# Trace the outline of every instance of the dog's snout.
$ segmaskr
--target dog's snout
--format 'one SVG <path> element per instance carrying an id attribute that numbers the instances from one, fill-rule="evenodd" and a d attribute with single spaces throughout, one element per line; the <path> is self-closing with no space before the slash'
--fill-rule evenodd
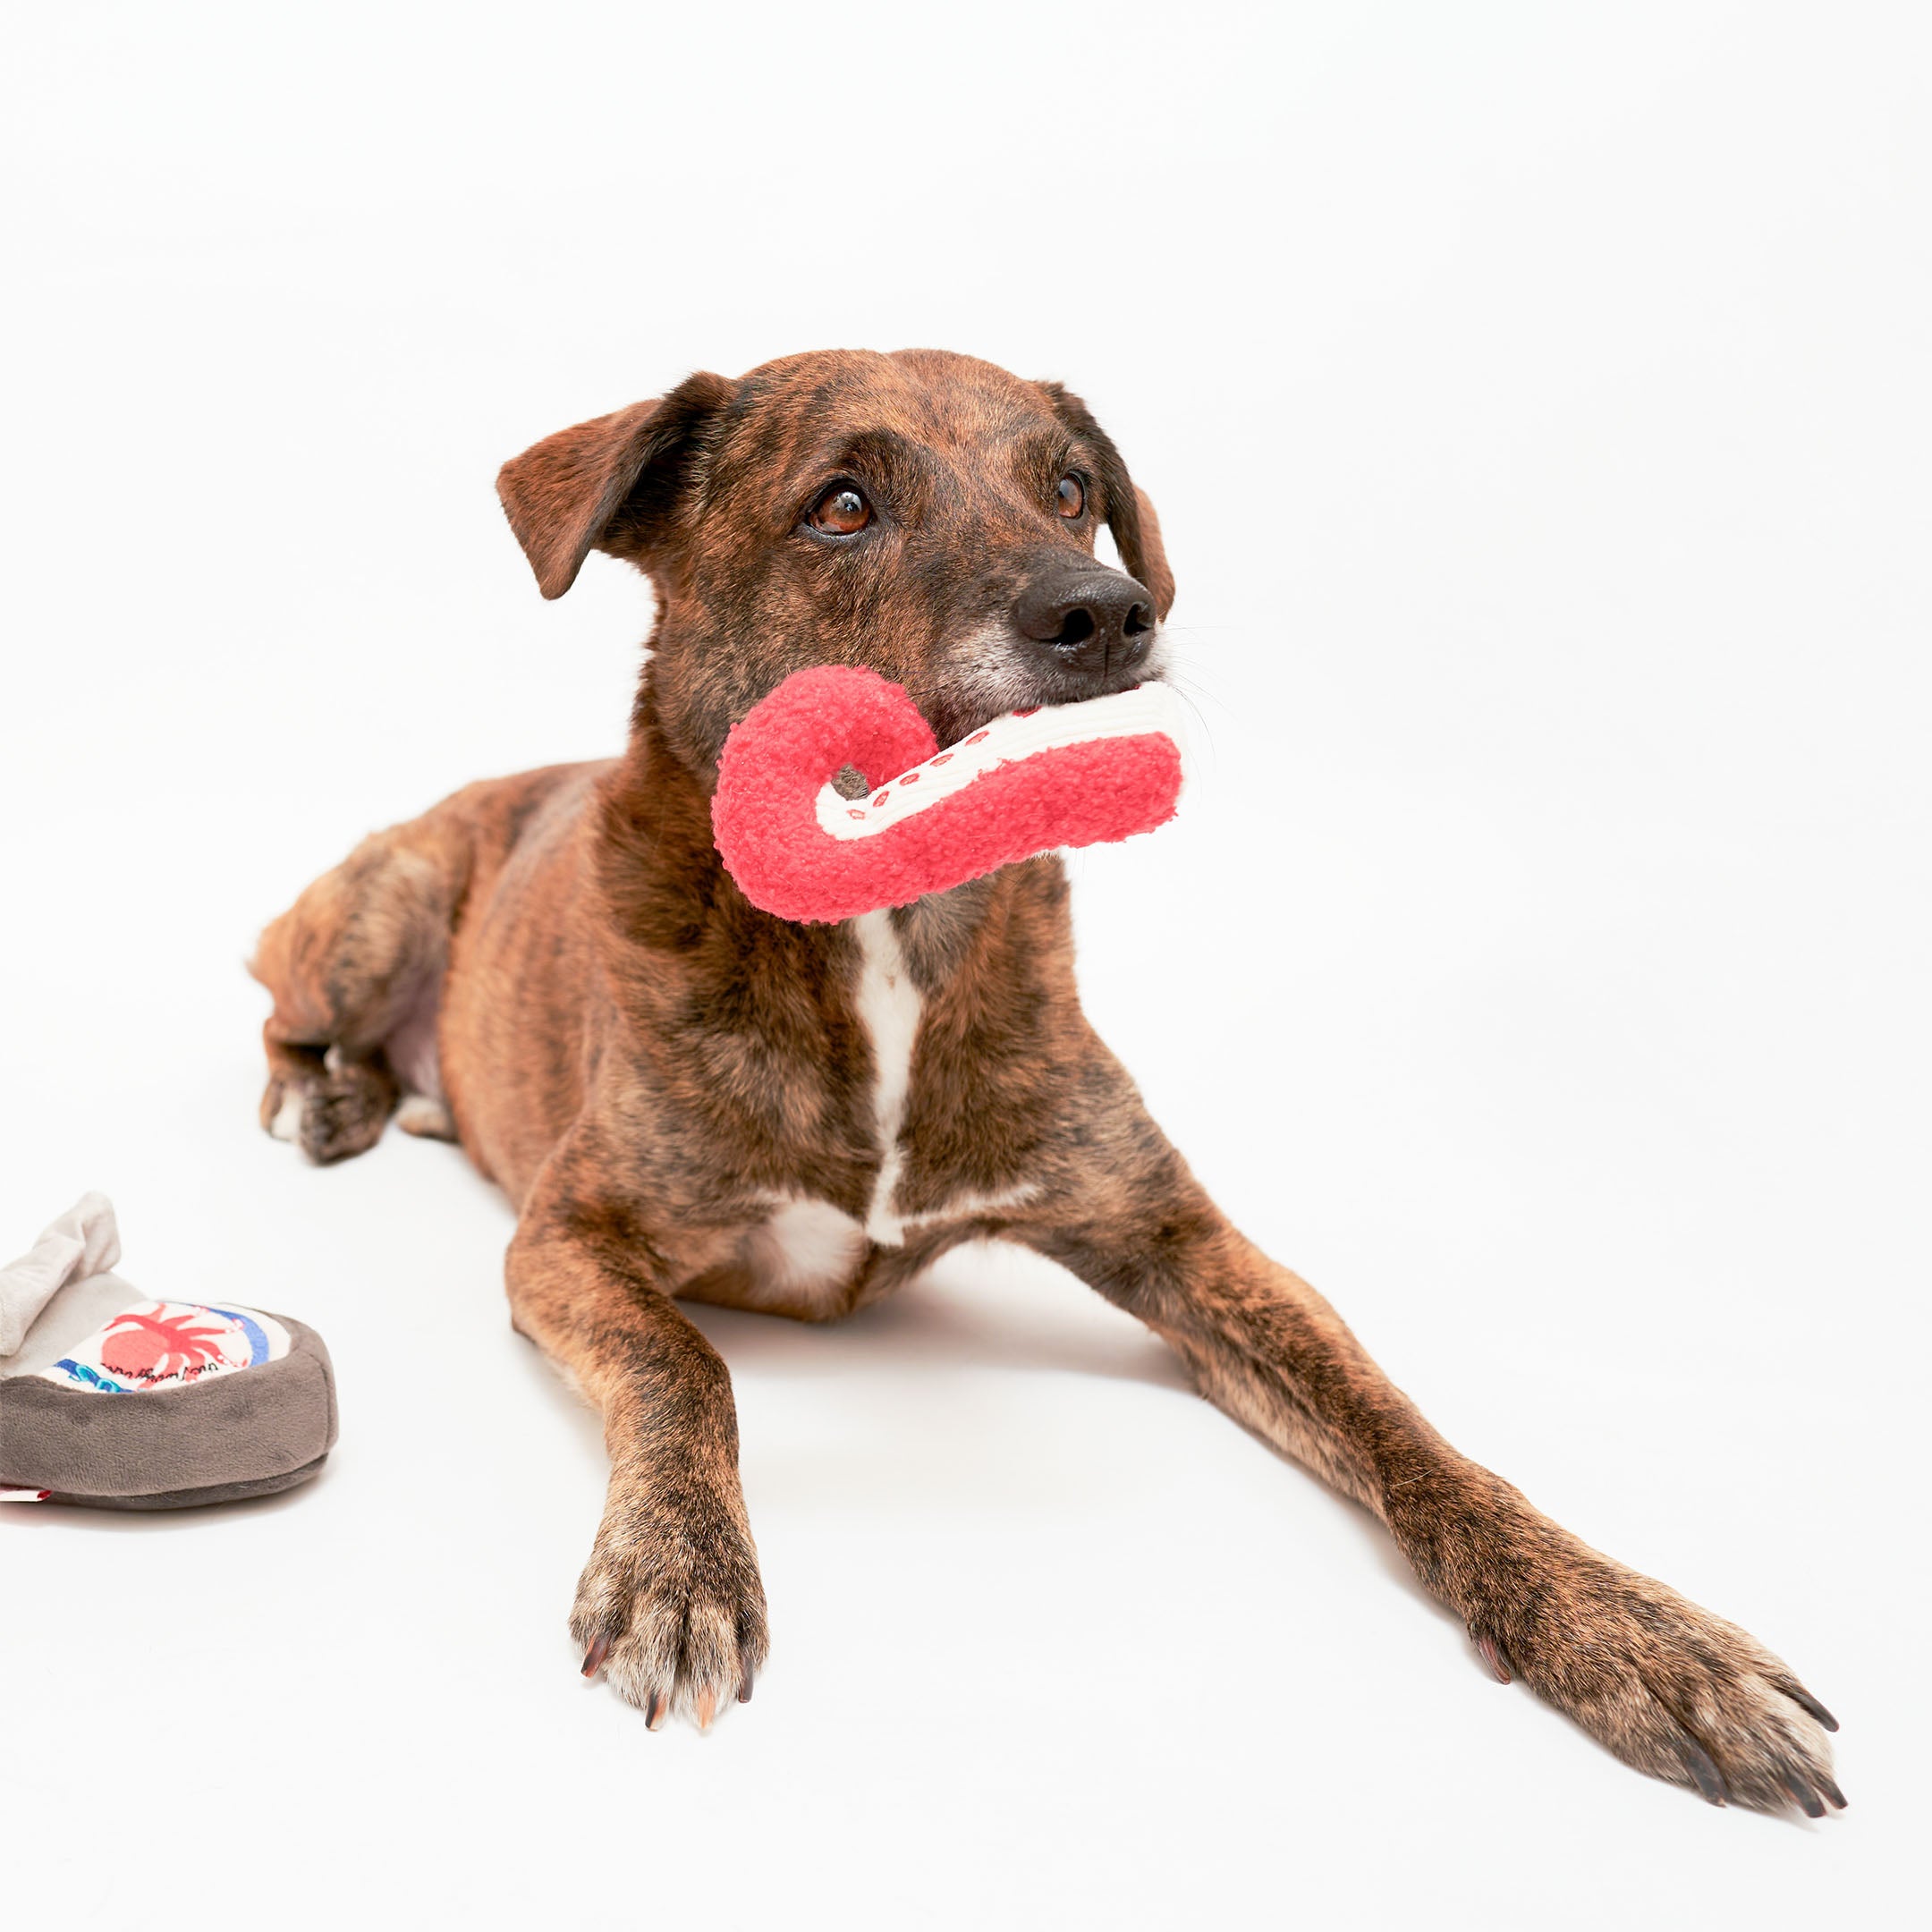
<path id="1" fill-rule="evenodd" d="M 1156 620 L 1153 597 L 1141 584 L 1120 572 L 1090 566 L 1082 570 L 1046 572 L 1030 581 L 1017 599 L 1013 615 L 1020 632 L 1059 669 L 1098 677 L 1132 665 L 1145 655 L 1153 639 Z"/>

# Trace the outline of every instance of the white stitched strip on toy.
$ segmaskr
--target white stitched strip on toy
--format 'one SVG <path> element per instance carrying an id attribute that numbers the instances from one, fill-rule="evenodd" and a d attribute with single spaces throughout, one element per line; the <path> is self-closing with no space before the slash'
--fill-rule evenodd
<path id="1" fill-rule="evenodd" d="M 1154 682 L 1099 699 L 1007 714 L 878 788 L 867 799 L 847 800 L 828 782 L 815 801 L 818 825 L 832 837 L 847 841 L 875 835 L 953 795 L 998 767 L 1049 750 L 1108 739 L 1159 734 L 1181 742 L 1179 700 L 1169 686 Z"/>
<path id="2" fill-rule="evenodd" d="M 47 1500 L 51 1492 L 42 1489 L 32 1489 L 12 1487 L 0 1487 L 0 1502 L 43 1502 Z"/>
<path id="3" fill-rule="evenodd" d="M 106 1394 L 191 1386 L 197 1382 L 286 1357 L 292 1343 L 287 1330 L 273 1318 L 237 1305 L 216 1306 L 168 1302 L 141 1302 L 130 1307 L 75 1346 L 59 1361 L 39 1372 L 41 1377 L 60 1385 Z"/>

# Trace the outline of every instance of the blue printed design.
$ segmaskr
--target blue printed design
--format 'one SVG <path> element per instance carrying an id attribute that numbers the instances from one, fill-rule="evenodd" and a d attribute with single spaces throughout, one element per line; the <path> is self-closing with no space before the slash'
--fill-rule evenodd
<path id="1" fill-rule="evenodd" d="M 71 1378 L 99 1392 L 111 1393 L 128 1393 L 124 1385 L 101 1374 L 89 1366 L 69 1359 L 63 1359 L 54 1365 L 59 1370 L 65 1372 Z"/>
<path id="2" fill-rule="evenodd" d="M 245 1312 L 209 1306 L 207 1312 L 219 1316 L 240 1326 L 249 1338 L 251 1352 L 250 1362 L 242 1366 L 257 1366 L 270 1359 L 270 1343 L 263 1328 Z"/>

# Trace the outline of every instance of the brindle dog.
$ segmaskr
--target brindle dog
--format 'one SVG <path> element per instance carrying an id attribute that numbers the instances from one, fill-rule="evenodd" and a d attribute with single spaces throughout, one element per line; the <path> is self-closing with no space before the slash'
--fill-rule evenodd
<path id="1" fill-rule="evenodd" d="M 720 867 L 708 812 L 719 753 L 731 725 L 792 671 L 824 662 L 869 665 L 907 688 L 944 743 L 1014 707 L 1095 696 L 1158 674 L 1157 630 L 1174 593 L 1153 507 L 1079 398 L 958 355 L 807 354 L 732 380 L 700 373 L 666 395 L 555 435 L 504 466 L 498 490 L 545 597 L 562 595 L 593 547 L 636 564 L 656 585 L 658 618 L 623 758 L 478 784 L 362 845 L 266 930 L 252 970 L 274 995 L 263 1122 L 322 1163 L 364 1151 L 401 1103 L 403 1127 L 454 1138 L 520 1209 L 505 1270 L 513 1319 L 601 1409 L 613 1465 L 606 1507 L 571 1620 L 588 1675 L 601 1668 L 655 1728 L 674 1706 L 708 1724 L 725 1699 L 747 1699 L 767 1648 L 766 1605 L 740 1484 L 730 1377 L 676 1297 L 825 1320 L 890 1292 L 962 1241 L 997 1235 L 1051 1256 L 1169 1340 L 1210 1399 L 1375 1513 L 1504 1682 L 1513 1671 L 1629 1764 L 1724 1803 L 1836 1805 L 1825 1708 L 1750 1634 L 1588 1547 L 1439 1436 L 1318 1294 L 1228 1224 L 1080 1013 L 1062 865 L 1044 856 L 904 909 L 832 927 L 784 923 L 751 908 Z M 1099 523 L 1111 527 L 1125 573 L 1094 561 Z"/>

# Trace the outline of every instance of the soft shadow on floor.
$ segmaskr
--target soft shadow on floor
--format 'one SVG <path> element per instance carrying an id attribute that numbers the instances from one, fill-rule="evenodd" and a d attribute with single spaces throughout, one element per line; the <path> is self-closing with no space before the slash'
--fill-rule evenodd
<path id="1" fill-rule="evenodd" d="M 1103 1376 L 1186 1392 L 1191 1385 L 1168 1348 L 1140 1324 L 1099 1300 L 1092 1291 L 1054 1264 L 1007 1243 L 975 1242 L 953 1250 L 897 1293 L 837 1321 L 816 1324 L 694 1303 L 678 1304 L 731 1365 L 753 1372 L 802 1376 L 848 1372 L 860 1366 L 879 1372 L 934 1366 Z"/>
<path id="2" fill-rule="evenodd" d="M 691 1302 L 677 1305 L 740 1377 L 771 1376 L 802 1380 L 864 1373 L 886 1380 L 912 1372 L 996 1370 L 1101 1377 L 1141 1383 L 1195 1400 L 1191 1385 L 1169 1349 L 1139 1323 L 1108 1307 L 1067 1272 L 1022 1250 L 987 1241 L 958 1248 L 890 1298 L 835 1322 L 818 1324 Z M 519 1344 L 532 1394 L 569 1416 L 589 1454 L 603 1457 L 602 1429 L 594 1411 L 534 1345 Z"/>
<path id="3" fill-rule="evenodd" d="M 957 1249 L 897 1294 L 835 1323 L 814 1324 L 687 1302 L 679 1305 L 736 1372 L 791 1377 L 831 1377 L 861 1369 L 882 1377 L 936 1367 L 1109 1377 L 1199 1400 L 1173 1352 L 1140 1324 L 1104 1303 L 1071 1274 L 1025 1250 L 987 1241 Z M 1249 1433 L 1257 1451 L 1278 1463 L 1284 1481 L 1308 1486 L 1358 1536 L 1377 1567 L 1433 1616 L 1461 1631 L 1461 1621 L 1426 1591 L 1379 1521 L 1260 1437 Z M 528 1349 L 531 1384 L 572 1415 L 589 1453 L 602 1455 L 601 1429 L 596 1417 L 533 1349 Z M 1471 1648 L 1470 1667 L 1482 1668 Z"/>
<path id="4" fill-rule="evenodd" d="M 115 1533 L 157 1532 L 199 1523 L 209 1526 L 301 1506 L 302 1499 L 330 1481 L 331 1467 L 326 1462 L 314 1477 L 298 1486 L 271 1495 L 184 1508 L 144 1511 L 91 1507 L 50 1503 L 14 1503 L 0 1505 L 0 1535 L 56 1527 Z"/>
<path id="5" fill-rule="evenodd" d="M 1199 1400 L 1172 1350 L 1140 1324 L 1106 1304 L 1068 1272 L 1029 1252 L 1003 1243 L 983 1242 L 959 1248 L 894 1295 L 838 1321 L 820 1325 L 689 1302 L 678 1305 L 735 1371 L 744 1374 L 825 1378 L 860 1370 L 883 1377 L 935 1367 L 1109 1377 Z M 1368 1512 L 1251 1432 L 1246 1432 L 1260 1453 L 1278 1462 L 1284 1480 L 1309 1485 L 1360 1536 L 1377 1565 L 1409 1596 L 1458 1629 L 1461 1622 L 1424 1589 L 1383 1526 Z M 526 1348 L 531 1387 L 571 1414 L 589 1453 L 602 1456 L 601 1427 L 594 1412 L 531 1346 Z"/>

